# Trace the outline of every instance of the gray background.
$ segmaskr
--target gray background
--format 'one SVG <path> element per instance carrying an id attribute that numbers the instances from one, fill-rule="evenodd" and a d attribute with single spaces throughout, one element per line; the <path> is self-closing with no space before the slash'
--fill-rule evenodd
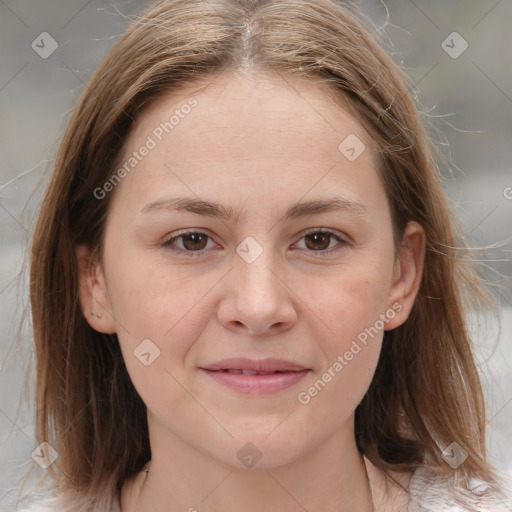
<path id="1" fill-rule="evenodd" d="M 512 188 L 512 76 L 510 71 L 512 3 L 508 0 L 392 0 L 385 3 L 370 0 L 360 2 L 361 9 L 367 13 L 410 78 L 411 86 L 430 122 L 432 134 L 452 161 L 452 173 L 444 169 L 445 185 L 471 246 L 488 250 L 476 250 L 473 257 L 487 261 L 492 269 L 485 277 L 498 285 L 495 295 L 500 304 L 500 318 L 495 319 L 476 311 L 470 320 L 478 339 L 478 355 L 488 401 L 489 448 L 492 460 L 498 468 L 509 471 L 512 479 L 512 278 L 511 250 Z M 1 57 L 0 80 L 0 304 L 0 510 L 13 510 L 23 473 L 30 467 L 34 467 L 33 479 L 44 472 L 30 457 L 36 446 L 34 438 L 32 388 L 34 375 L 29 322 L 18 334 L 18 326 L 27 308 L 27 279 L 26 250 L 34 219 L 54 156 L 71 110 L 88 80 L 133 16 L 149 5 L 147 1 L 58 0 L 0 0 L 0 39 Z M 30 45 L 43 32 L 48 32 L 58 43 L 57 50 L 44 60 Z M 449 55 L 441 45 L 454 30 L 467 42 L 468 47 L 457 59 Z M 447 39 L 453 53 L 461 49 L 462 39 Z M 29 379 L 23 401 L 25 371 Z"/>

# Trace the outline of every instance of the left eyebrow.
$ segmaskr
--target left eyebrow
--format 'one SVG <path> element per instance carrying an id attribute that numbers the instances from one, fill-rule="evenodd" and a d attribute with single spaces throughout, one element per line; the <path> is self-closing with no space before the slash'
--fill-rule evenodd
<path id="1" fill-rule="evenodd" d="M 196 214 L 221 219 L 228 221 L 233 220 L 236 224 L 244 213 L 240 210 L 234 210 L 230 207 L 226 207 L 214 201 L 206 201 L 194 198 L 179 197 L 155 201 L 147 204 L 141 209 L 141 214 L 145 215 L 160 210 L 181 211 L 185 211 Z M 298 202 L 289 207 L 283 216 L 281 220 L 289 220 L 332 211 L 346 211 L 361 216 L 369 216 L 368 211 L 363 204 L 344 198 L 336 197 L 332 198 L 302 202 Z"/>

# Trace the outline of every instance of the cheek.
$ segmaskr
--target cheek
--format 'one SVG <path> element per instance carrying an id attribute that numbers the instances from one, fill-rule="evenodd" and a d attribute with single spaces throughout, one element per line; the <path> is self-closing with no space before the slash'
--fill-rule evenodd
<path id="1" fill-rule="evenodd" d="M 199 303 L 207 285 L 204 279 L 195 284 L 187 273 L 178 271 L 170 266 L 166 266 L 154 261 L 151 257 L 144 256 L 139 259 L 131 259 L 127 258 L 114 262 L 110 265 L 109 280 L 109 294 L 114 312 L 120 323 L 124 323 L 128 331 L 135 331 L 138 335 L 148 336 L 152 335 L 160 338 L 177 324 L 194 305 Z"/>
<path id="2" fill-rule="evenodd" d="M 188 381 L 187 368 L 183 365 L 188 353 L 194 342 L 200 335 L 208 318 L 201 300 L 205 292 L 202 288 L 197 289 L 191 286 L 190 280 L 169 278 L 156 272 L 146 272 L 137 275 L 131 274 L 129 281 L 120 279 L 113 302 L 116 315 L 123 327 L 118 330 L 118 337 L 127 370 L 137 391 L 150 410 L 156 410 L 182 407 L 187 398 L 180 383 Z"/>
<path id="3" fill-rule="evenodd" d="M 136 385 L 146 386 L 148 377 L 155 383 L 154 375 L 162 373 L 164 380 L 168 382 L 169 376 L 164 370 L 173 371 L 183 365 L 183 361 L 194 340 L 200 336 L 209 317 L 206 311 L 205 291 L 212 287 L 214 283 L 209 284 L 208 279 L 202 279 L 195 285 L 189 276 L 185 277 L 176 276 L 176 271 L 170 272 L 155 266 L 126 260 L 119 260 L 111 269 L 109 276 L 109 294 L 113 311 L 117 324 L 118 336 L 127 368 Z M 146 367 L 148 360 L 153 362 Z"/>
<path id="4" fill-rule="evenodd" d="M 306 409 L 306 414 L 325 424 L 339 424 L 347 419 L 362 399 L 371 383 L 377 366 L 381 348 L 385 320 L 389 318 L 386 308 L 386 282 L 365 273 L 366 279 L 353 273 L 338 280 L 322 292 L 318 292 L 311 297 L 312 308 L 318 315 L 327 329 L 322 329 L 324 335 L 318 335 L 316 342 L 323 352 L 322 365 L 315 373 L 314 378 L 301 391 L 298 400 Z"/>
<path id="5" fill-rule="evenodd" d="M 341 422 L 349 412 L 354 410 L 365 394 L 372 380 L 379 359 L 385 322 L 393 317 L 387 310 L 387 302 L 390 283 L 390 260 L 369 257 L 361 259 L 359 263 L 325 280 L 322 288 L 310 293 L 310 307 L 323 322 L 322 335 L 317 336 L 317 343 L 323 353 L 322 366 L 316 373 L 312 386 L 302 390 L 304 394 L 301 403 L 315 402 L 315 413 L 327 421 L 330 414 L 334 414 Z"/>
<path id="6" fill-rule="evenodd" d="M 351 266 L 341 270 L 335 275 L 324 276 L 321 286 L 314 288 L 304 282 L 303 296 L 307 298 L 306 302 L 310 308 L 325 325 L 327 337 L 331 338 L 334 344 L 339 345 L 351 340 L 367 327 L 373 326 L 378 318 L 386 310 L 390 285 L 390 272 L 387 265 L 382 265 L 368 259 L 363 264 Z"/>
<path id="7" fill-rule="evenodd" d="M 349 344 L 348 351 L 340 351 L 334 354 L 328 366 L 320 372 L 308 383 L 308 387 L 303 387 L 297 397 L 300 409 L 305 416 L 304 421 L 333 433 L 350 418 L 366 393 L 371 383 L 377 365 L 381 342 L 380 337 L 376 337 L 367 347 L 360 343 Z M 349 359 L 346 352 L 351 354 Z"/>
<path id="8" fill-rule="evenodd" d="M 327 306 L 330 312 L 330 333 L 322 338 L 323 349 L 327 357 L 321 373 L 329 372 L 324 378 L 329 382 L 334 381 L 335 388 L 356 390 L 366 388 L 370 382 L 378 360 L 381 346 L 383 331 L 385 324 L 381 316 L 386 314 L 381 301 L 376 300 L 375 296 L 357 287 L 358 295 L 338 295 L 337 301 Z"/>

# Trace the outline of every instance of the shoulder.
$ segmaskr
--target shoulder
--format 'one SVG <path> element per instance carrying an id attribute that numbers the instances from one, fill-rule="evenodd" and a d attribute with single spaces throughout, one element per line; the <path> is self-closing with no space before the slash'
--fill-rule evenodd
<path id="1" fill-rule="evenodd" d="M 365 462 L 374 500 L 379 510 L 395 512 L 512 512 L 512 471 L 507 475 L 498 472 L 498 481 L 494 486 L 487 482 L 474 478 L 466 485 L 456 481 L 455 473 L 452 477 L 440 476 L 425 466 L 417 468 L 411 472 L 384 471 L 376 467 L 364 456 Z"/>
<path id="2" fill-rule="evenodd" d="M 68 493 L 70 494 L 61 494 L 57 496 L 50 496 L 43 497 L 39 496 L 31 501 L 29 504 L 18 505 L 17 512 L 107 512 L 120 512 L 120 504 L 116 499 L 111 496 L 102 496 L 95 500 L 92 500 L 91 497 L 82 493 L 78 494 Z M 0 512 L 4 512 L 1 508 Z"/>
<path id="3" fill-rule="evenodd" d="M 54 512 L 57 510 L 54 508 L 41 505 L 34 505 L 27 508 L 19 509 L 18 512 Z"/>
<path id="4" fill-rule="evenodd" d="M 22 508 L 18 508 L 16 512 L 55 512 L 59 510 L 57 505 L 53 500 L 49 501 L 33 503 L 28 505 L 24 505 Z"/>
<path id="5" fill-rule="evenodd" d="M 411 478 L 409 488 L 410 498 L 408 512 L 510 512 L 512 508 L 512 488 L 510 484 L 511 478 L 501 473 L 498 488 L 493 487 L 487 482 L 474 478 L 465 486 L 455 483 L 453 479 L 438 476 L 424 467 L 416 469 Z"/>

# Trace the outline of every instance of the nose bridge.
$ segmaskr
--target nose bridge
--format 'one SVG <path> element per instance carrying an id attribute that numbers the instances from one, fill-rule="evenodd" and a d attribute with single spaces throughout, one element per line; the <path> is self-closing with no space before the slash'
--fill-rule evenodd
<path id="1" fill-rule="evenodd" d="M 273 247 L 269 237 L 263 237 L 259 240 L 253 237 L 247 237 L 236 249 L 233 280 L 230 287 L 231 293 L 225 297 L 227 300 L 222 308 L 221 319 L 227 325 L 238 325 L 242 324 L 252 333 L 263 333 L 273 327 L 283 327 L 292 323 L 296 315 L 292 303 L 287 299 L 286 288 L 278 276 L 280 266 Z"/>
<path id="2" fill-rule="evenodd" d="M 246 294 L 245 301 L 250 300 L 263 301 L 268 304 L 271 300 L 276 300 L 281 284 L 274 274 L 276 265 L 274 253 L 269 237 L 264 240 L 259 241 L 252 237 L 247 237 L 244 241 L 240 243 L 236 249 L 237 254 L 236 269 L 236 277 L 239 281 L 237 284 L 237 289 Z"/>

